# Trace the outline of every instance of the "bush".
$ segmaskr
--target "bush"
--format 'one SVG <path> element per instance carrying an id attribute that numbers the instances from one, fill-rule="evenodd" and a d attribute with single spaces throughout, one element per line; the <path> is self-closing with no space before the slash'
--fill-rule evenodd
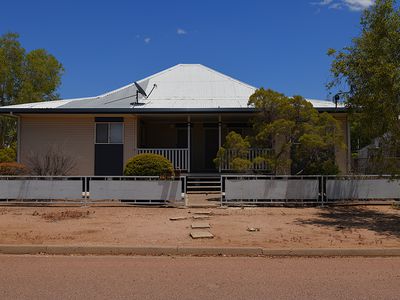
<path id="1" fill-rule="evenodd" d="M 0 175 L 27 175 L 28 173 L 28 169 L 22 164 L 21 164 L 14 162 L 7 162 L 5 163 L 0 163 Z"/>
<path id="2" fill-rule="evenodd" d="M 8 147 L 6 148 L 0 149 L 0 163 L 11 162 L 15 162 L 16 160 L 16 152 L 14 148 Z"/>
<path id="3" fill-rule="evenodd" d="M 44 176 L 64 176 L 69 175 L 74 169 L 76 165 L 75 159 L 71 156 L 65 153 L 64 152 L 61 146 L 49 146 L 46 150 L 39 153 L 33 152 L 28 156 L 27 160 L 27 164 L 33 175 Z"/>
<path id="4" fill-rule="evenodd" d="M 125 166 L 124 175 L 129 176 L 162 176 L 169 177 L 173 175 L 174 171 L 172 163 L 167 159 L 163 156 L 155 154 L 139 154 L 130 159 Z"/>

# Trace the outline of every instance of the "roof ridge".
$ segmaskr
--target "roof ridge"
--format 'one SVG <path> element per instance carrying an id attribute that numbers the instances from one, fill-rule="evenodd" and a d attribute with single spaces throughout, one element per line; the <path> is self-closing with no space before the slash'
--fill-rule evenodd
<path id="1" fill-rule="evenodd" d="M 237 79 L 222 73 L 216 70 L 202 64 L 197 63 L 195 64 L 186 64 L 180 63 L 151 75 L 148 76 L 135 82 L 142 82 L 148 80 L 153 79 L 159 76 L 168 72 L 170 72 L 180 67 L 189 66 L 198 66 L 212 73 L 214 73 L 231 81 L 233 81 L 248 88 L 256 90 L 257 88 L 249 84 L 243 82 Z M 134 81 L 133 83 L 128 84 L 119 88 L 105 93 L 98 96 L 96 97 L 105 97 L 130 87 L 134 85 Z"/>
<path id="2" fill-rule="evenodd" d="M 151 78 L 153 78 L 162 74 L 170 71 L 183 64 L 178 64 L 163 70 L 151 75 L 139 80 L 133 82 L 117 89 L 107 92 L 98 96 L 99 97 L 103 97 L 111 95 L 122 90 L 130 87 L 135 85 L 135 82 L 141 82 L 147 80 L 148 80 Z"/>
<path id="3" fill-rule="evenodd" d="M 140 82 L 154 78 L 163 74 L 171 71 L 175 69 L 184 65 L 186 64 L 177 64 L 173 66 L 158 72 L 152 75 L 146 77 L 142 79 L 138 80 L 138 82 Z"/>
<path id="4" fill-rule="evenodd" d="M 197 64 L 204 68 L 210 72 L 216 73 L 217 74 L 228 79 L 229 80 L 233 81 L 249 88 L 256 90 L 257 88 L 251 85 L 237 79 L 225 74 L 218 71 L 207 66 L 201 64 Z"/>
<path id="5" fill-rule="evenodd" d="M 101 94 L 93 98 L 95 98 L 104 97 L 115 93 L 119 91 L 127 88 L 134 85 L 134 81 L 133 83 L 128 84 L 117 89 L 107 92 L 103 94 Z"/>

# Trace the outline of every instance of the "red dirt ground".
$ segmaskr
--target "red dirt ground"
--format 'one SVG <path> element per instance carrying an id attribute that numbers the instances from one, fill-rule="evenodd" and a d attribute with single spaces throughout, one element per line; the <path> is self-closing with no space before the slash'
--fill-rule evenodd
<path id="1" fill-rule="evenodd" d="M 358 206 L 354 207 L 318 208 L 215 208 L 208 210 L 213 213 L 207 221 L 211 226 L 210 231 L 215 235 L 215 239 L 199 240 L 192 240 L 189 235 L 192 230 L 190 226 L 194 221 L 191 216 L 196 212 L 204 209 L 154 208 L 129 207 L 0 207 L 0 244 L 41 244 L 76 245 L 114 245 L 137 246 L 210 246 L 241 246 L 275 248 L 361 248 L 400 247 L 400 211 L 390 206 Z M 169 221 L 170 217 L 188 217 L 180 221 Z M 249 232 L 247 228 L 259 228 L 259 231 Z"/>

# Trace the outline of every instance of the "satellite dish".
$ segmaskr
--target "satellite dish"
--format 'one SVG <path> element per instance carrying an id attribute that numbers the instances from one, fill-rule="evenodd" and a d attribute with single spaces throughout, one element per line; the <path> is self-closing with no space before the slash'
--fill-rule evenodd
<path id="1" fill-rule="evenodd" d="M 138 97 L 138 93 L 139 93 L 145 97 L 147 97 L 147 95 L 143 88 L 136 82 L 134 82 L 135 85 L 137 89 L 137 95 Z"/>
<path id="2" fill-rule="evenodd" d="M 154 84 L 153 87 L 148 95 L 146 93 L 144 89 L 136 82 L 134 82 L 135 85 L 137 89 L 136 92 L 136 103 L 131 103 L 132 106 L 139 105 L 139 94 L 147 98 L 151 95 L 153 91 L 157 86 L 158 85 Z M 143 105 L 142 103 L 141 105 Z"/>

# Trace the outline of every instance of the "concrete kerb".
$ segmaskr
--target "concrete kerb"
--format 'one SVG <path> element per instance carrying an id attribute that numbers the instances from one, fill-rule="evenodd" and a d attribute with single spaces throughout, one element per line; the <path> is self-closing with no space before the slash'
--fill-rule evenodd
<path id="1" fill-rule="evenodd" d="M 140 247 L 118 246 L 72 246 L 50 245 L 0 245 L 0 254 L 22 255 L 25 254 L 32 255 L 37 254 L 60 255 L 121 255 L 154 256 L 244 256 L 249 256 L 292 257 L 348 257 L 352 256 L 375 257 L 400 257 L 400 248 L 386 249 L 296 249 L 266 249 L 254 247 L 178 247 Z"/>
<path id="2" fill-rule="evenodd" d="M 354 256 L 371 257 L 381 257 L 396 256 L 400 256 L 400 249 L 396 248 L 390 249 L 391 248 L 382 249 L 384 248 L 376 249 L 356 249 L 320 248 L 321 249 L 316 248 L 312 249 L 263 249 L 263 256 L 283 256 L 306 257 L 333 257 L 337 256 L 348 257 Z"/>
<path id="3" fill-rule="evenodd" d="M 224 256 L 222 255 L 229 256 L 260 256 L 264 253 L 262 248 L 255 248 L 241 247 L 236 248 L 228 247 L 230 248 L 214 247 L 206 248 L 200 247 L 202 248 L 188 247 L 178 247 L 178 255 L 182 255 L 205 256 Z"/>

